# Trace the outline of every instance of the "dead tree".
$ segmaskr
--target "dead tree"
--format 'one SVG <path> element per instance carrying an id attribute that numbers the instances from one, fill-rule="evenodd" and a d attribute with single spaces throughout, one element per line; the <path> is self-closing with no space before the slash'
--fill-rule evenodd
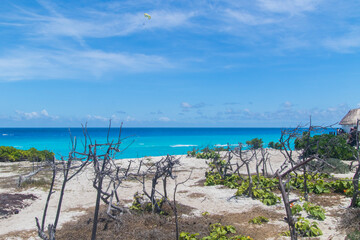
<path id="1" fill-rule="evenodd" d="M 220 154 L 221 154 L 219 150 L 217 153 L 218 153 L 220 157 L 216 157 L 208 162 L 208 164 L 210 167 L 210 172 L 213 172 L 216 168 L 216 172 L 219 173 L 220 177 L 224 180 L 227 176 L 231 175 L 235 172 L 233 166 L 236 166 L 230 161 L 233 159 L 233 155 L 229 144 L 228 143 L 228 148 L 226 153 L 222 158 Z"/>
<path id="2" fill-rule="evenodd" d="M 154 213 L 160 213 L 162 210 L 162 205 L 163 201 L 158 202 L 155 196 L 161 192 L 156 188 L 160 180 L 163 182 L 163 192 L 162 196 L 163 196 L 162 200 L 167 199 L 167 178 L 174 179 L 176 178 L 173 172 L 175 166 L 179 165 L 179 159 L 173 156 L 167 155 L 166 157 L 155 163 L 150 166 L 147 170 L 142 173 L 140 177 L 137 177 L 137 180 L 142 184 L 143 190 L 142 190 L 145 197 L 150 201 L 153 214 Z M 150 194 L 146 188 L 146 179 L 148 176 L 152 176 L 151 183 L 151 187 Z"/>
<path id="3" fill-rule="evenodd" d="M 58 223 L 60 217 L 62 204 L 66 186 L 67 183 L 84 169 L 88 165 L 89 161 L 89 156 L 80 156 L 80 157 L 76 155 L 76 138 L 73 140 L 72 138 L 72 149 L 69 154 L 68 158 L 61 157 L 61 161 L 55 161 L 55 159 L 50 163 L 50 167 L 52 171 L 52 178 L 50 187 L 42 218 L 41 225 L 38 218 L 36 216 L 36 223 L 38 234 L 41 239 L 48 240 L 54 240 Z M 62 176 L 63 176 L 61 189 L 57 207 L 56 215 L 53 223 L 48 225 L 47 233 L 46 235 L 45 229 L 45 225 L 48 208 L 49 203 L 51 199 L 52 194 L 54 194 L 53 188 L 56 180 L 56 175 L 58 171 L 62 171 Z"/>
<path id="4" fill-rule="evenodd" d="M 125 138 L 121 138 L 122 125 L 121 125 L 118 136 L 116 140 L 110 140 L 109 138 L 111 126 L 111 121 L 110 121 L 106 143 L 98 143 L 96 142 L 93 144 L 89 136 L 90 142 L 88 146 L 87 154 L 93 166 L 94 173 L 93 186 L 97 192 L 95 206 L 91 240 L 95 240 L 96 236 L 100 206 L 100 201 L 103 201 L 107 206 L 107 215 L 114 220 L 121 220 L 116 216 L 120 213 L 129 212 L 127 209 L 119 206 L 119 202 L 118 189 L 122 182 L 130 176 L 130 171 L 132 160 L 128 163 L 126 168 L 122 168 L 115 162 L 116 156 L 128 148 L 133 142 L 128 145 L 124 149 L 120 149 L 121 144 Z M 115 197 L 116 204 L 113 203 Z"/>
<path id="5" fill-rule="evenodd" d="M 123 212 L 127 210 L 113 203 L 114 199 L 119 202 L 118 192 L 117 191 L 122 181 L 130 175 L 130 170 L 131 162 L 129 162 L 127 168 L 123 169 L 115 163 L 115 155 L 125 150 L 126 148 L 120 150 L 120 145 L 124 139 L 121 139 L 121 127 L 120 129 L 118 139 L 110 141 L 109 136 L 111 121 L 110 124 L 106 143 L 100 144 L 96 142 L 93 145 L 86 126 L 83 126 L 84 142 L 84 151 L 79 153 L 76 149 L 76 138 L 72 139 L 72 148 L 67 158 L 62 157 L 60 161 L 54 161 L 50 164 L 53 174 L 51 184 L 44 210 L 41 225 L 37 217 L 36 221 L 39 237 L 45 240 L 51 240 L 55 239 L 56 228 L 59 220 L 66 186 L 69 181 L 91 164 L 94 170 L 94 176 L 93 185 L 97 192 L 92 233 L 92 240 L 96 239 L 96 234 L 98 219 L 98 215 L 100 207 L 100 199 L 107 205 L 107 213 L 111 218 L 116 219 L 116 214 L 112 211 Z M 53 189 L 56 177 L 58 171 L 61 171 L 63 176 L 59 199 L 57 207 L 57 212 L 55 218 L 54 223 L 48 225 L 47 235 L 45 231 L 45 221 L 47 214 L 49 201 L 54 193 Z M 107 183 L 106 187 L 103 186 Z"/>
<path id="6" fill-rule="evenodd" d="M 239 171 L 241 167 L 245 165 L 249 182 L 248 192 L 248 196 L 251 197 L 253 196 L 253 183 L 251 175 L 250 166 L 250 164 L 254 159 L 256 153 L 255 151 L 251 152 L 250 153 L 250 157 L 248 153 L 249 153 L 248 151 L 244 151 L 243 149 L 243 145 L 240 143 L 239 142 L 239 147 L 231 152 L 235 155 L 235 156 L 239 158 L 242 163 L 241 165 L 237 163 L 237 170 L 239 177 L 240 175 Z"/>
<path id="7" fill-rule="evenodd" d="M 299 168 L 311 161 L 315 159 L 315 157 L 312 157 L 308 159 L 300 162 L 283 173 L 282 173 L 278 170 L 275 174 L 279 181 L 279 189 L 281 192 L 282 197 L 287 217 L 286 220 L 288 224 L 290 233 L 290 236 L 292 240 L 297 239 L 297 233 L 295 227 L 295 220 L 292 214 L 291 210 L 290 203 L 294 202 L 297 200 L 290 201 L 289 199 L 289 195 L 285 188 L 286 184 L 283 183 L 283 179 L 291 173 L 296 171 Z"/>
<path id="8" fill-rule="evenodd" d="M 310 135 L 320 131 L 324 131 L 326 127 L 313 127 L 310 122 L 309 128 L 305 132 L 301 127 L 293 128 L 295 129 L 282 130 L 282 134 L 280 140 L 282 147 L 281 151 L 285 158 L 285 160 L 281 166 L 276 172 L 275 175 L 279 180 L 279 186 L 284 204 L 285 210 L 287 215 L 286 220 L 289 226 L 291 239 L 297 239 L 297 233 L 295 227 L 295 220 L 291 212 L 290 204 L 297 201 L 297 199 L 289 200 L 289 195 L 291 190 L 291 186 L 286 187 L 287 183 L 293 178 L 298 179 L 298 172 L 301 171 L 304 177 L 303 188 L 305 201 L 308 201 L 308 190 L 307 175 L 312 173 L 315 174 L 321 171 L 316 168 L 316 164 L 311 170 L 309 162 L 316 161 L 328 164 L 325 160 L 319 157 L 317 153 L 319 149 L 319 142 L 310 142 Z M 297 150 L 297 154 L 293 154 L 293 147 L 292 145 L 297 137 L 299 137 L 301 132 L 303 132 L 304 145 L 301 150 Z M 283 181 L 286 177 L 287 181 Z M 292 173 L 295 176 L 291 176 Z"/>

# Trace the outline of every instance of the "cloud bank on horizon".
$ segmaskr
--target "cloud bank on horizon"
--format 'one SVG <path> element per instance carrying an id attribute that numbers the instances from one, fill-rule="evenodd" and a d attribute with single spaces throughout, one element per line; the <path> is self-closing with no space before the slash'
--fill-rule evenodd
<path id="1" fill-rule="evenodd" d="M 150 1 L 146 0 L 134 1 L 77 1 L 63 0 L 59 1 L 41 0 L 35 1 L 5 0 L 0 2 L 0 79 L 1 97 L 0 126 L 78 126 L 81 122 L 88 121 L 96 126 L 105 126 L 110 117 L 115 122 L 123 121 L 130 126 L 288 126 L 307 121 L 310 115 L 319 123 L 331 124 L 338 121 L 351 108 L 358 107 L 360 100 L 356 88 L 360 74 L 359 62 L 360 40 L 360 1 L 293 0 L 219 1 Z M 144 13 L 150 14 L 151 19 L 144 17 Z"/>

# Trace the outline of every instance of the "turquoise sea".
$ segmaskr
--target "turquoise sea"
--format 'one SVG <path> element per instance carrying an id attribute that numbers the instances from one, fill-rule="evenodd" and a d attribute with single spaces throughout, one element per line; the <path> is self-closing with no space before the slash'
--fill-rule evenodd
<path id="1" fill-rule="evenodd" d="M 208 146 L 226 146 L 228 143 L 234 146 L 240 142 L 245 144 L 245 142 L 254 138 L 261 138 L 267 147 L 268 142 L 273 141 L 278 141 L 281 134 L 281 128 L 122 128 L 122 138 L 126 138 L 122 144 L 123 148 L 132 143 L 118 158 L 131 158 L 149 156 L 157 156 L 169 154 L 186 154 L 187 151 L 196 148 L 202 148 Z M 51 150 L 58 156 L 67 156 L 71 146 L 70 134 L 77 137 L 77 150 L 83 151 L 83 134 L 81 128 L 71 128 L 69 133 L 69 128 L 0 128 L 0 146 L 12 146 L 21 149 L 27 149 L 34 147 L 39 150 Z M 89 128 L 88 131 L 93 142 L 106 143 L 108 128 Z M 119 128 L 112 128 L 110 131 L 110 139 L 117 137 L 119 133 Z"/>

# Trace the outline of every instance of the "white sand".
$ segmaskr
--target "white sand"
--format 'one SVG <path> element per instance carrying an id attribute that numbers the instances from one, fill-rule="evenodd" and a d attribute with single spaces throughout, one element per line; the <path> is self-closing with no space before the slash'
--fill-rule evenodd
<path id="1" fill-rule="evenodd" d="M 176 169 L 178 171 L 178 182 L 185 180 L 192 169 L 192 175 L 188 182 L 178 187 L 177 201 L 196 209 L 192 214 L 200 216 L 202 212 L 208 211 L 211 214 L 226 214 L 231 210 L 232 213 L 239 213 L 247 211 L 254 207 L 257 207 L 279 211 L 285 216 L 285 212 L 282 208 L 282 203 L 269 207 L 266 206 L 259 201 L 246 198 L 233 198 L 229 200 L 234 194 L 236 190 L 226 188 L 219 186 L 200 186 L 197 182 L 205 179 L 205 172 L 208 167 L 205 160 L 181 156 L 177 156 L 180 157 L 181 166 Z M 96 193 L 92 185 L 93 174 L 91 166 L 88 169 L 69 182 L 67 186 L 64 198 L 60 220 L 58 228 L 63 224 L 70 221 L 75 220 L 77 216 L 84 214 L 87 208 L 94 207 L 95 203 Z M 39 197 L 31 205 L 21 210 L 19 214 L 13 215 L 5 219 L 0 219 L 0 237 L 7 234 L 16 237 L 20 231 L 31 231 L 35 230 L 35 217 L 41 218 L 47 195 L 47 193 L 40 189 L 29 189 L 20 193 L 31 193 Z M 336 228 L 339 219 L 328 216 L 325 221 L 319 223 L 324 235 L 319 239 L 344 239 L 345 233 L 339 232 Z M 137 182 L 133 181 L 129 181 L 124 183 L 119 191 L 121 200 L 132 200 L 134 193 L 142 190 L 142 186 Z M 284 161 L 284 156 L 278 151 L 270 149 L 272 169 L 276 170 Z M 53 221 L 56 211 L 57 201 L 60 191 L 56 191 L 51 200 L 48 212 L 47 222 Z M 327 210 L 343 211 L 350 204 L 350 199 L 344 197 L 343 202 L 339 205 Z M 19 190 L 6 188 L 7 189 L 0 189 L 0 193 L 8 192 L 9 194 Z M 118 163 L 124 166 L 127 165 L 128 160 L 117 160 Z M 194 198 L 188 196 L 195 193 L 200 194 L 204 197 Z M 0 168 L 2 171 L 5 165 L 9 169 L 9 163 L 1 163 Z M 168 190 L 173 189 L 174 182 L 170 180 Z M 285 222 L 280 219 L 276 224 L 287 226 Z M 157 161 L 162 157 L 152 157 L 150 161 Z M 5 175 L 1 174 L 2 179 L 12 174 L 10 172 Z M 56 189 L 60 190 L 60 182 L 57 182 Z M 254 173 L 255 168 L 253 163 L 251 168 Z M 170 191 L 168 196 L 173 196 Z M 136 159 L 133 161 L 137 162 L 140 160 Z"/>

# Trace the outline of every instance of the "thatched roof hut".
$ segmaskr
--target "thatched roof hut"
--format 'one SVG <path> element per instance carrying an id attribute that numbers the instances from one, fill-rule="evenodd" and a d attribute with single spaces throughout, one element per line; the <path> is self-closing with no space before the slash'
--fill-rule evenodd
<path id="1" fill-rule="evenodd" d="M 348 112 L 339 123 L 345 131 L 345 132 L 349 132 L 351 127 L 353 127 L 357 125 L 357 120 L 360 120 L 360 108 L 356 108 L 358 109 L 353 109 Z"/>

